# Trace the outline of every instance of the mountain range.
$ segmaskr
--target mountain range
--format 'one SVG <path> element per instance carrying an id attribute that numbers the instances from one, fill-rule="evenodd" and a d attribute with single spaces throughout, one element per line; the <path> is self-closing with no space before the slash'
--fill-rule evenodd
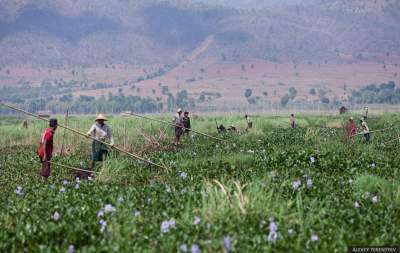
<path id="1" fill-rule="evenodd" d="M 30 64 L 44 66 L 118 64 L 178 64 L 209 38 L 214 38 L 197 57 L 215 59 L 219 61 L 238 62 L 250 59 L 259 59 L 277 62 L 290 62 L 331 61 L 336 62 L 379 61 L 400 56 L 400 2 L 395 0 L 310 0 L 306 1 L 294 0 L 182 0 L 178 1 L 138 0 L 1 0 L 0 5 L 0 64 L 7 65 Z"/>

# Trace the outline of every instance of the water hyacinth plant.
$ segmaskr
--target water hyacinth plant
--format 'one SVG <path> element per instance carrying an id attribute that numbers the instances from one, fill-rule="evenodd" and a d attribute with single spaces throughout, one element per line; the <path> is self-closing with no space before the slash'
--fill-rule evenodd
<path id="1" fill-rule="evenodd" d="M 397 137 L 389 131 L 375 133 L 367 146 L 359 138 L 347 143 L 341 139 L 342 130 L 326 126 L 330 122 L 341 123 L 340 116 L 303 116 L 298 114 L 299 127 L 295 129 L 280 126 L 287 123 L 287 116 L 253 116 L 255 128 L 243 133 L 221 135 L 227 142 L 219 143 L 198 135 L 182 139 L 183 148 L 170 148 L 173 132 L 166 129 L 167 137 L 160 150 L 144 149 L 146 142 L 139 133 L 157 134 L 159 129 L 153 124 L 114 116 L 107 122 L 113 130 L 117 147 L 124 142 L 124 123 L 129 129 L 125 149 L 142 154 L 148 159 L 168 166 L 170 170 L 161 170 L 112 151 L 104 163 L 96 163 L 94 177 L 77 179 L 74 172 L 54 165 L 48 181 L 38 178 L 41 165 L 36 156 L 37 142 L 44 127 L 42 122 L 32 121 L 29 128 L 21 132 L 15 122 L 8 125 L 0 120 L 0 194 L 0 252 L 220 252 L 320 252 L 347 252 L 347 245 L 397 245 L 400 236 L 398 215 L 400 211 L 400 183 L 398 177 L 400 158 L 398 154 L 399 142 L 382 146 L 379 140 Z M 68 155 L 52 157 L 56 163 L 86 168 L 90 157 L 90 142 L 66 133 Z M 368 124 L 371 129 L 378 129 L 388 122 L 400 126 L 400 115 L 383 116 L 372 116 Z M 213 135 L 214 118 L 199 116 L 193 123 L 193 127 Z M 93 117 L 73 116 L 68 125 L 86 132 L 93 122 Z M 216 120 L 240 126 L 242 117 L 233 116 L 218 116 Z M 61 145 L 61 135 L 57 132 L 54 140 L 56 153 Z"/>

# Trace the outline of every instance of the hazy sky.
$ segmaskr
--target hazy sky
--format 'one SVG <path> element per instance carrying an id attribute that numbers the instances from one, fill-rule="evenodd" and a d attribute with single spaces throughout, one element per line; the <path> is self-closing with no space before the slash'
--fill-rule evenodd
<path id="1" fill-rule="evenodd" d="M 314 2 L 316 2 L 316 0 L 192 0 L 193 2 L 202 3 L 221 5 L 232 7 L 243 8 L 260 8 L 265 7 L 270 5 L 283 4 L 308 4 Z"/>

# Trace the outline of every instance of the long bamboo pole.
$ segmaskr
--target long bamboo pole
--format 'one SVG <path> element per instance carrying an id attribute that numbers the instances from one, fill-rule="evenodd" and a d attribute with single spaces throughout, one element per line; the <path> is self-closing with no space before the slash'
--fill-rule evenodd
<path id="1" fill-rule="evenodd" d="M 99 142 L 109 147 L 118 151 L 134 158 L 141 161 L 145 162 L 154 166 L 168 170 L 170 169 L 166 167 L 152 162 L 135 154 L 130 153 L 120 148 L 97 139 L 93 137 L 89 136 L 69 127 L 58 124 L 59 127 L 66 129 L 74 133 Z M 42 120 L 47 122 L 50 120 L 41 117 L 39 116 L 23 110 L 3 103 L 0 103 L 1 105 L 6 107 L 23 113 Z"/>
<path id="2" fill-rule="evenodd" d="M 62 157 L 64 150 L 64 145 L 66 134 L 66 130 L 64 127 L 64 134 L 63 132 L 62 142 L 60 154 Z M 69 108 L 67 108 L 65 120 L 65 126 L 69 125 L 68 124 Z"/>
<path id="3" fill-rule="evenodd" d="M 373 133 L 387 130 L 396 128 L 394 127 L 390 127 L 386 128 L 373 131 L 369 131 L 369 133 Z M 365 133 L 360 132 L 362 133 L 358 133 L 355 135 L 361 135 Z"/>
<path id="4" fill-rule="evenodd" d="M 57 166 L 67 168 L 73 170 L 85 172 L 92 173 L 96 173 L 98 172 L 88 170 L 82 169 L 77 168 L 65 165 L 53 162 L 50 161 L 49 163 Z"/>
<path id="5" fill-rule="evenodd" d="M 201 135 L 214 139 L 220 141 L 224 142 L 228 142 L 228 141 L 223 139 L 212 136 L 195 130 L 187 128 L 180 126 L 177 124 L 172 123 L 157 119 L 151 118 L 137 114 L 133 113 L 132 113 L 128 116 L 133 116 L 149 120 L 157 122 L 164 124 L 167 124 L 173 126 L 182 127 L 183 130 L 188 130 Z"/>

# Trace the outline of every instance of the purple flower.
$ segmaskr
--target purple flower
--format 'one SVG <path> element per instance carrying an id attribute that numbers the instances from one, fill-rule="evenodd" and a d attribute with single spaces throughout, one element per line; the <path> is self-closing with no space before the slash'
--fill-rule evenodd
<path id="1" fill-rule="evenodd" d="M 24 194 L 22 190 L 22 187 L 21 186 L 17 186 L 16 190 L 13 192 L 15 192 L 17 196 L 23 196 Z"/>
<path id="2" fill-rule="evenodd" d="M 63 180 L 63 185 L 68 185 L 70 183 L 66 180 Z"/>
<path id="3" fill-rule="evenodd" d="M 369 198 L 370 194 L 369 192 L 365 192 L 364 195 L 365 200 L 366 199 Z"/>
<path id="4" fill-rule="evenodd" d="M 60 188 L 60 193 L 65 193 L 66 189 L 63 187 Z"/>
<path id="5" fill-rule="evenodd" d="M 105 211 L 101 210 L 97 213 L 97 217 L 103 217 L 104 216 L 104 212 Z"/>
<path id="6" fill-rule="evenodd" d="M 74 245 L 69 245 L 68 248 L 67 253 L 74 253 L 75 251 Z"/>
<path id="7" fill-rule="evenodd" d="M 225 236 L 223 242 L 224 248 L 227 252 L 231 252 L 232 251 L 232 247 L 231 240 L 229 236 Z"/>
<path id="8" fill-rule="evenodd" d="M 315 163 L 315 159 L 312 155 L 310 158 L 310 162 L 313 163 Z"/>
<path id="9" fill-rule="evenodd" d="M 182 179 L 186 179 L 187 177 L 187 173 L 186 172 L 182 172 L 181 171 L 180 176 Z"/>
<path id="10" fill-rule="evenodd" d="M 276 232 L 274 231 L 270 231 L 267 237 L 267 241 L 274 243 L 277 239 L 278 236 Z"/>
<path id="11" fill-rule="evenodd" d="M 187 244 L 183 244 L 181 245 L 180 246 L 180 250 L 183 252 L 187 252 L 188 249 Z"/>
<path id="12" fill-rule="evenodd" d="M 273 221 L 271 221 L 269 225 L 269 230 L 272 231 L 277 231 L 278 227 L 276 223 Z"/>
<path id="13" fill-rule="evenodd" d="M 292 182 L 292 186 L 294 190 L 298 190 L 299 189 L 301 185 L 301 181 L 300 180 L 296 180 Z"/>
<path id="14" fill-rule="evenodd" d="M 56 188 L 54 184 L 51 184 L 50 187 L 51 190 L 55 190 Z"/>
<path id="15" fill-rule="evenodd" d="M 166 233 L 170 231 L 172 229 L 176 229 L 176 223 L 174 219 L 169 219 L 171 220 L 166 220 L 162 222 L 161 227 L 161 231 L 162 233 Z"/>
<path id="16" fill-rule="evenodd" d="M 192 244 L 191 248 L 191 252 L 194 253 L 201 253 L 200 247 L 196 244 Z"/>
<path id="17" fill-rule="evenodd" d="M 198 225 L 201 221 L 202 220 L 198 217 L 196 215 L 193 223 L 194 225 Z"/>
<path id="18" fill-rule="evenodd" d="M 315 242 L 319 240 L 318 236 L 316 234 L 312 234 L 311 239 L 311 241 Z"/>
<path id="19" fill-rule="evenodd" d="M 80 178 L 78 177 L 77 176 L 75 180 L 78 185 L 80 182 Z"/>
<path id="20" fill-rule="evenodd" d="M 270 242 L 275 242 L 277 240 L 278 236 L 277 231 L 278 227 L 276 223 L 275 223 L 273 218 L 268 219 L 270 220 L 269 229 L 269 233 L 267 237 L 267 240 Z"/>
<path id="21" fill-rule="evenodd" d="M 80 188 L 80 184 L 78 182 L 75 186 L 75 189 L 79 189 Z"/>
<path id="22" fill-rule="evenodd" d="M 107 222 L 105 220 L 101 219 L 99 222 L 100 226 L 101 224 L 100 231 L 103 232 L 104 232 L 107 226 Z"/>
<path id="23" fill-rule="evenodd" d="M 379 200 L 378 196 L 374 196 L 373 198 L 372 196 L 372 201 L 373 203 L 377 203 Z"/>
<path id="24" fill-rule="evenodd" d="M 104 208 L 104 212 L 107 213 L 114 213 L 116 210 L 117 209 L 110 204 L 106 204 Z"/>
<path id="25" fill-rule="evenodd" d="M 52 217 L 54 221 L 58 221 L 60 219 L 60 215 L 57 211 L 55 212 L 54 213 Z"/>
<path id="26" fill-rule="evenodd" d="M 355 208 L 360 208 L 360 204 L 356 201 L 354 204 Z"/>

